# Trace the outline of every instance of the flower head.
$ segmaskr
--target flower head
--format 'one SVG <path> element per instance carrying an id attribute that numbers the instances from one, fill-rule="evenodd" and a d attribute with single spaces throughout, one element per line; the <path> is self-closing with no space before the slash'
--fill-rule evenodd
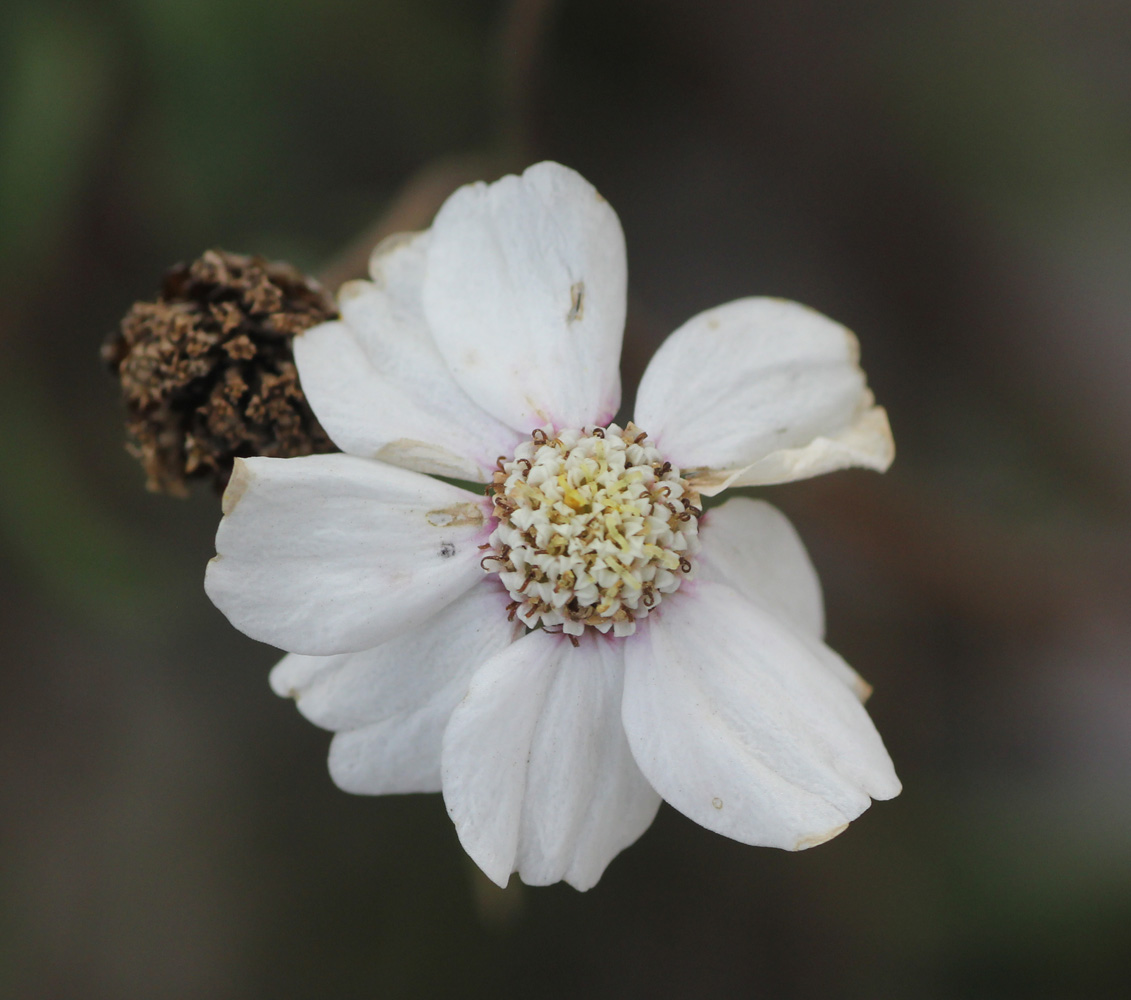
<path id="1" fill-rule="evenodd" d="M 491 879 L 593 886 L 611 859 L 649 826 L 662 799 L 705 827 L 746 843 L 801 850 L 837 835 L 871 803 L 900 791 L 892 764 L 862 704 L 870 688 L 822 641 L 823 612 L 818 578 L 785 516 L 764 502 L 739 497 L 704 513 L 702 499 L 731 486 L 786 482 L 853 464 L 883 470 L 893 457 L 886 417 L 867 389 L 850 332 L 794 302 L 752 297 L 691 318 L 660 347 L 641 380 L 634 423 L 612 424 L 620 402 L 619 357 L 627 293 L 624 239 L 615 212 L 578 173 L 544 162 L 517 176 L 459 189 L 440 210 L 430 231 L 387 240 L 373 252 L 370 281 L 349 283 L 339 292 L 340 317 L 296 337 L 295 358 L 312 409 L 344 454 L 237 462 L 206 583 L 209 595 L 240 630 L 290 652 L 272 671 L 272 685 L 316 724 L 334 731 L 329 770 L 342 789 L 367 794 L 442 791 L 461 843 Z M 486 483 L 486 496 L 468 492 L 435 476 Z"/>

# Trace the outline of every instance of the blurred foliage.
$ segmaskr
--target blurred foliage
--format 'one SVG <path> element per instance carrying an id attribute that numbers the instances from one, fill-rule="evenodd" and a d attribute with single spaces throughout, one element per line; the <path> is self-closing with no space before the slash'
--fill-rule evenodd
<path id="1" fill-rule="evenodd" d="M 18 552 L 20 570 L 46 594 L 86 619 L 88 624 L 131 634 L 137 633 L 139 620 L 156 629 L 168 624 L 168 591 L 162 592 L 163 579 L 151 577 L 155 554 L 147 542 L 97 508 L 75 471 L 66 461 L 52 407 L 12 379 L 0 383 L 0 494 L 4 499 L 0 521 L 10 546 Z"/>
<path id="2" fill-rule="evenodd" d="M 0 281 L 32 272 L 64 236 L 68 213 L 88 173 L 115 94 L 111 66 L 113 40 L 110 26 L 83 13 L 60 19 L 41 7 L 27 7 L 6 18 L 6 33 L 0 44 L 0 209 Z"/>
<path id="3" fill-rule="evenodd" d="M 1131 127 L 1126 96 L 1082 74 L 1078 62 L 1088 54 L 1072 51 L 1043 24 L 1018 18 L 1015 7 L 962 0 L 957 4 L 912 6 L 888 22 L 884 34 L 873 39 L 874 66 L 893 117 L 907 133 L 927 169 L 1009 223 L 1050 239 L 1085 204 L 1131 210 L 1131 181 L 1126 168 L 1131 159 Z"/>

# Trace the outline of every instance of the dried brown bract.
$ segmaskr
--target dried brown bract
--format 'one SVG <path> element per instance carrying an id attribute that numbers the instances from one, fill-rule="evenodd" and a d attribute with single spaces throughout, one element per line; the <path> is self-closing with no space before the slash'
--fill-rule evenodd
<path id="1" fill-rule="evenodd" d="M 144 463 L 149 490 L 185 496 L 187 479 L 209 478 L 218 490 L 226 485 L 236 456 L 288 457 L 337 451 L 315 418 L 301 390 L 292 352 L 293 336 L 336 315 L 332 302 L 319 285 L 287 264 L 210 249 L 190 265 L 177 265 L 169 271 L 157 301 L 135 303 L 121 322 L 120 331 L 107 337 L 101 356 L 121 380 L 132 452 Z"/>

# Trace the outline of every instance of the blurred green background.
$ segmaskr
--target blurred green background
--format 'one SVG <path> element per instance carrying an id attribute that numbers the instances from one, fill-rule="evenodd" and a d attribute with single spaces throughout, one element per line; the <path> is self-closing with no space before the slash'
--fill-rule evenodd
<path id="1" fill-rule="evenodd" d="M 0 995 L 16 998 L 551 997 L 1119 997 L 1131 977 L 1131 7 L 1120 0 L 794 1 L 550 0 L 4 0 L 0 55 L 0 782 Z M 212 246 L 279 257 L 321 274 L 378 221 L 421 226 L 448 184 L 546 158 L 579 168 L 618 209 L 628 238 L 631 307 L 624 369 L 628 394 L 659 339 L 696 311 L 745 294 L 775 294 L 811 304 L 858 331 L 871 384 L 891 415 L 900 456 L 888 476 L 853 471 L 764 492 L 798 524 L 826 585 L 830 641 L 876 688 L 870 708 L 906 786 L 900 799 L 875 806 L 836 841 L 800 855 L 747 848 L 701 830 L 668 808 L 592 891 L 490 887 L 461 852 L 439 796 L 363 799 L 337 792 L 324 771 L 328 738 L 267 689 L 275 652 L 236 633 L 206 600 L 200 583 L 220 511 L 204 489 L 185 502 L 145 494 L 141 469 L 125 454 L 117 388 L 98 362 L 98 346 L 133 300 L 155 294 L 163 268 Z"/>

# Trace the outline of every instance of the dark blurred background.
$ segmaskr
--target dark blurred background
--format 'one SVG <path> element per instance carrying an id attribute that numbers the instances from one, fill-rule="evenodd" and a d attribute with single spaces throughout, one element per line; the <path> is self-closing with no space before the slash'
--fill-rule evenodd
<path id="1" fill-rule="evenodd" d="M 1131 6 L 1121 0 L 896 0 L 691 3 L 677 0 L 4 0 L 0 55 L 0 788 L 0 994 L 16 998 L 241 998 L 406 996 L 1117 997 L 1131 980 L 1131 197 Z M 872 388 L 890 411 L 900 456 L 887 476 L 851 471 L 763 492 L 793 517 L 824 579 L 831 643 L 876 686 L 870 708 L 906 786 L 900 799 L 875 806 L 836 841 L 800 855 L 743 847 L 702 830 L 668 808 L 592 891 L 491 887 L 461 852 L 439 796 L 363 799 L 338 792 L 324 771 L 328 738 L 267 689 L 275 651 L 237 634 L 206 600 L 200 583 L 220 511 L 206 488 L 184 501 L 146 494 L 141 469 L 125 452 L 118 389 L 99 363 L 98 346 L 133 300 L 154 295 L 164 268 L 212 246 L 279 257 L 334 280 L 357 265 L 347 248 L 393 226 L 422 227 L 451 185 L 546 158 L 577 167 L 617 208 L 628 236 L 631 306 L 624 372 L 629 392 L 659 339 L 696 311 L 748 293 L 801 299 L 858 331 Z"/>

